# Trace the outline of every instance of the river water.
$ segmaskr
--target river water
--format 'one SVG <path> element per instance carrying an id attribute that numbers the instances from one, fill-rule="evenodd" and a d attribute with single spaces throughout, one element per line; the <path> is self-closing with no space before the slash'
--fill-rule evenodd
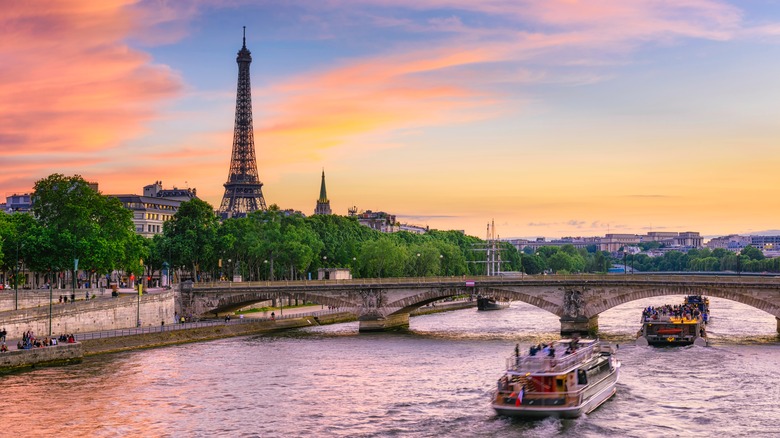
<path id="1" fill-rule="evenodd" d="M 516 342 L 525 350 L 533 342 L 555 339 L 560 326 L 557 317 L 520 302 L 503 311 L 481 312 L 469 309 L 412 318 L 410 332 L 389 334 L 357 334 L 357 323 L 351 323 L 94 357 L 78 365 L 41 369 L 0 378 L 2 401 L 2 436 L 161 436 L 182 437 L 213 436 L 308 437 L 345 436 L 368 437 L 619 436 L 778 436 L 780 429 L 780 341 L 773 316 L 738 303 L 711 298 L 710 347 L 651 348 L 631 346 L 643 306 L 682 302 L 682 297 L 661 297 L 625 304 L 600 315 L 601 337 L 619 345 L 618 354 L 623 366 L 616 396 L 589 415 L 573 420 L 520 421 L 496 416 L 489 404 L 490 394 Z"/>

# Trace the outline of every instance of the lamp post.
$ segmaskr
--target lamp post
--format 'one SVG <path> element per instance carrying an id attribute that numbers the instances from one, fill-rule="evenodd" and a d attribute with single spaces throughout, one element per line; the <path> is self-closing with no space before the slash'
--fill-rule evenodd
<path id="1" fill-rule="evenodd" d="M 264 260 L 264 262 L 263 262 L 265 266 L 268 266 L 268 260 Z M 267 275 L 267 282 L 268 280 L 268 279 L 270 275 Z"/>
<path id="2" fill-rule="evenodd" d="M 140 281 L 138 285 L 137 306 L 137 327 L 141 327 L 140 312 L 140 300 L 142 292 L 143 287 L 142 286 L 143 281 Z M 143 259 L 140 259 L 140 264 L 143 271 Z"/>
<path id="3" fill-rule="evenodd" d="M 17 242 L 16 262 L 15 265 L 16 271 L 14 277 L 15 300 L 15 310 L 18 310 L 18 285 L 19 263 L 19 243 Z"/>
<path id="4" fill-rule="evenodd" d="M 441 253 L 439 256 L 440 262 L 440 272 L 442 271 L 441 266 L 442 266 L 444 262 L 443 261 L 444 257 Z M 446 277 L 446 273 L 445 271 L 445 275 Z"/>
<path id="5" fill-rule="evenodd" d="M 52 317 L 53 297 L 53 290 L 50 284 L 49 288 L 50 294 L 49 316 L 49 336 L 51 337 L 53 333 L 52 330 Z"/>
<path id="6" fill-rule="evenodd" d="M 72 288 L 71 289 L 71 299 L 73 303 L 75 300 L 75 290 L 76 278 L 78 270 L 78 263 L 79 259 L 78 258 L 74 258 L 74 267 L 71 284 Z"/>
<path id="7" fill-rule="evenodd" d="M 524 278 L 524 274 L 523 255 L 523 250 L 521 249 L 520 253 L 519 251 L 520 262 L 521 276 L 521 280 L 525 279 Z"/>
<path id="8" fill-rule="evenodd" d="M 232 259 L 229 258 L 228 260 L 228 264 L 230 268 L 230 277 L 228 281 L 231 281 L 232 283 L 233 275 L 233 271 L 231 261 L 232 263 Z"/>
<path id="9" fill-rule="evenodd" d="M 416 263 L 416 276 L 419 278 L 421 276 L 420 271 L 420 258 L 421 254 L 420 253 L 416 253 L 416 258 L 417 256 Z"/>
<path id="10" fill-rule="evenodd" d="M 627 275 L 627 264 L 626 266 L 627 251 L 624 246 L 623 253 L 624 276 L 626 273 Z"/>

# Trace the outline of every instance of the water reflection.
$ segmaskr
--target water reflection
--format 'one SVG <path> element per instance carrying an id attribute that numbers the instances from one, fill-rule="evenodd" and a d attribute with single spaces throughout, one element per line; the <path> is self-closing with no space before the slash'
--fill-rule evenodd
<path id="1" fill-rule="evenodd" d="M 626 304 L 603 313 L 598 320 L 602 336 L 619 342 L 623 373 L 616 397 L 591 414 L 576 420 L 521 422 L 495 416 L 487 399 L 515 342 L 525 350 L 531 342 L 556 339 L 560 325 L 556 316 L 519 302 L 498 312 L 477 312 L 471 309 L 412 318 L 408 333 L 358 334 L 358 323 L 318 327 L 272 335 L 237 338 L 89 358 L 80 364 L 2 377 L 4 401 L 4 435 L 109 436 L 465 436 L 641 436 L 721 434 L 728 435 L 765 435 L 775 432 L 774 419 L 780 417 L 780 354 L 774 317 L 738 303 L 711 298 L 713 320 L 708 329 L 713 341 L 713 347 L 643 348 L 631 347 L 643 306 L 681 302 L 683 297 L 659 297 Z"/>

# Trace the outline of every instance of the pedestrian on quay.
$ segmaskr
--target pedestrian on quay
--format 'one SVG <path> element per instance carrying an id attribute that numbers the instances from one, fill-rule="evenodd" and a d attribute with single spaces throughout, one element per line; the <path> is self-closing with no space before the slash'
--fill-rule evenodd
<path id="1" fill-rule="evenodd" d="M 7 330 L 3 327 L 1 331 L 0 329 L 0 341 L 4 342 L 2 343 L 6 342 Z"/>

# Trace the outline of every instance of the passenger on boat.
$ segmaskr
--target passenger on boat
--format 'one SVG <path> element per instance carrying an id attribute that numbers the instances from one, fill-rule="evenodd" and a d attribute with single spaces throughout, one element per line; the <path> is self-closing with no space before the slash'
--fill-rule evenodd
<path id="1" fill-rule="evenodd" d="M 536 356 L 537 352 L 539 351 L 539 347 L 536 345 L 531 345 L 530 349 L 529 350 L 529 355 L 532 356 Z"/>

